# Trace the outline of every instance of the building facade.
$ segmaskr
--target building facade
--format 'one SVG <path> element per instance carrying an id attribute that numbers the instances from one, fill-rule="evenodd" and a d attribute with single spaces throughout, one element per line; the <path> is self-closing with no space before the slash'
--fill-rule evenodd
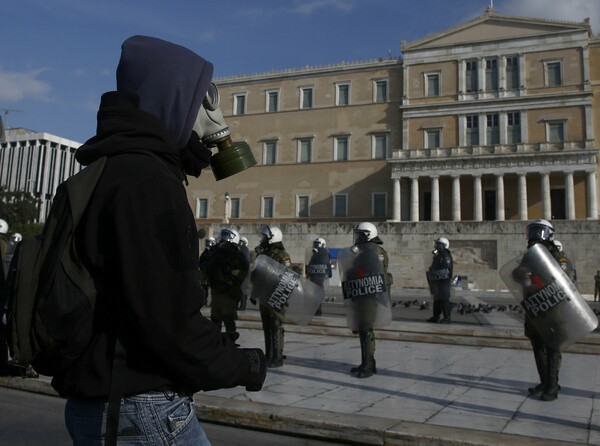
<path id="1" fill-rule="evenodd" d="M 503 16 L 489 8 L 482 17 L 414 42 L 402 44 L 404 81 L 402 111 L 403 142 L 390 161 L 394 186 L 394 220 L 423 221 L 527 220 L 531 218 L 560 219 L 598 219 L 596 176 L 598 145 L 594 135 L 594 89 L 598 88 L 597 52 L 598 42 L 592 42 L 589 22 L 572 23 Z"/>
<path id="2" fill-rule="evenodd" d="M 38 222 L 44 222 L 50 208 L 57 186 L 71 176 L 83 168 L 75 159 L 75 151 L 82 144 L 46 133 L 39 133 L 20 128 L 5 130 L 4 141 L 0 143 L 0 186 L 9 191 L 20 191 L 29 192 L 40 201 Z"/>
<path id="3" fill-rule="evenodd" d="M 188 189 L 190 203 L 200 223 L 227 221 L 242 223 L 266 221 L 292 222 L 369 220 L 377 222 L 464 221 L 550 219 L 598 219 L 597 148 L 594 128 L 600 129 L 599 94 L 600 40 L 593 36 L 588 22 L 568 22 L 506 16 L 488 8 L 479 18 L 413 42 L 402 42 L 403 58 L 298 69 L 217 79 L 221 95 L 221 107 L 235 140 L 245 140 L 250 146 L 259 165 L 217 184 L 208 172 L 190 182 Z"/>

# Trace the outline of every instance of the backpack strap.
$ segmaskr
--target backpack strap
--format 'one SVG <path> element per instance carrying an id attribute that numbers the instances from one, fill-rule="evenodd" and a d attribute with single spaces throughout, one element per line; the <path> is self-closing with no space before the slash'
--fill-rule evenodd
<path id="1" fill-rule="evenodd" d="M 115 335 L 115 346 L 112 364 L 109 395 L 107 410 L 107 417 L 105 439 L 105 446 L 116 446 L 117 442 L 119 421 L 121 401 L 123 394 L 125 376 L 126 352 L 118 338 Z"/>

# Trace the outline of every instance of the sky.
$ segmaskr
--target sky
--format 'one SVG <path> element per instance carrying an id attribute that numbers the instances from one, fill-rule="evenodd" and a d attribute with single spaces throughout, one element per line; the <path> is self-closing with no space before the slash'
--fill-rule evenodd
<path id="1" fill-rule="evenodd" d="M 130 36 L 138 34 L 153 36 L 186 46 L 214 64 L 216 78 L 294 68 L 370 60 L 382 57 L 401 57 L 400 41 L 412 41 L 480 16 L 490 4 L 500 14 L 580 22 L 589 16 L 593 33 L 600 34 L 600 0 L 218 0 L 4 0 L 0 20 L 0 111 L 6 127 L 22 127 L 38 132 L 44 132 L 82 143 L 94 135 L 96 127 L 96 114 L 101 93 L 115 89 L 115 72 L 122 42 Z"/>

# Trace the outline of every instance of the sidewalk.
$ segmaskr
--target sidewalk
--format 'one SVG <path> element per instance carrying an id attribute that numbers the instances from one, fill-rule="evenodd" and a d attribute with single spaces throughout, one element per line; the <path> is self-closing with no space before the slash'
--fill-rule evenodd
<path id="1" fill-rule="evenodd" d="M 376 356 L 378 373 L 366 380 L 350 376 L 349 369 L 361 361 L 358 338 L 345 328 L 341 317 L 318 317 L 307 327 L 286 325 L 284 367 L 269 370 L 263 389 L 254 393 L 238 388 L 196 394 L 197 415 L 202 419 L 241 426 L 371 445 L 541 445 L 600 444 L 600 397 L 596 389 L 600 388 L 600 334 L 594 333 L 565 353 L 560 375 L 561 393 L 555 402 L 546 402 L 527 397 L 527 388 L 537 380 L 533 356 L 522 333 L 522 327 L 495 328 L 394 321 L 388 329 L 376 331 L 377 345 Z M 246 311 L 239 322 L 241 347 L 256 347 L 264 344 L 259 317 L 254 311 Z M 48 379 L 24 380 L 17 378 L 0 378 L 0 385 L 52 394 Z"/>

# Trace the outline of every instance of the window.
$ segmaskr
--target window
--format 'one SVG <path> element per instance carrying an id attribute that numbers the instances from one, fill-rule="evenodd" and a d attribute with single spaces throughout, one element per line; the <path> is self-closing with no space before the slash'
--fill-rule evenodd
<path id="1" fill-rule="evenodd" d="M 313 107 L 313 87 L 303 87 L 301 88 L 300 89 L 300 108 L 303 109 L 309 109 Z"/>
<path id="2" fill-rule="evenodd" d="M 546 86 L 558 86 L 562 85 L 562 63 L 559 61 L 550 61 L 545 63 L 545 70 Z"/>
<path id="3" fill-rule="evenodd" d="M 350 84 L 346 83 L 341 84 L 336 84 L 336 106 L 344 106 L 349 105 L 350 101 Z"/>
<path id="4" fill-rule="evenodd" d="M 477 64 L 477 60 L 471 60 L 466 62 L 466 92 L 476 92 L 478 88 L 478 81 Z"/>
<path id="5" fill-rule="evenodd" d="M 478 115 L 466 115 L 466 145 L 470 146 L 479 144 L 479 134 Z"/>
<path id="6" fill-rule="evenodd" d="M 511 56 L 506 58 L 506 88 L 510 90 L 519 88 L 519 65 L 518 60 L 519 60 L 517 56 Z"/>
<path id="7" fill-rule="evenodd" d="M 520 112 L 508 112 L 507 115 L 507 143 L 510 144 L 520 143 L 521 141 Z"/>
<path id="8" fill-rule="evenodd" d="M 271 141 L 265 141 L 263 144 L 263 164 L 267 165 L 271 165 L 276 164 L 277 160 L 277 141 L 273 140 Z"/>
<path id="9" fill-rule="evenodd" d="M 333 198 L 335 203 L 333 203 L 334 207 L 333 212 L 334 210 L 334 217 L 347 217 L 347 194 L 334 194 Z"/>
<path id="10" fill-rule="evenodd" d="M 486 114 L 486 135 L 487 145 L 499 144 L 500 140 L 499 123 L 499 114 Z"/>
<path id="11" fill-rule="evenodd" d="M 560 142 L 565 141 L 565 123 L 562 121 L 557 121 L 553 122 L 547 122 L 547 138 L 549 142 Z"/>
<path id="12" fill-rule="evenodd" d="M 262 203 L 261 216 L 264 218 L 273 218 L 274 214 L 274 197 L 266 196 L 262 198 Z"/>
<path id="13" fill-rule="evenodd" d="M 425 73 L 425 96 L 431 97 L 440 95 L 440 73 Z"/>
<path id="14" fill-rule="evenodd" d="M 388 135 L 373 135 L 373 142 L 372 155 L 373 159 L 383 159 L 387 158 L 387 143 Z"/>
<path id="15" fill-rule="evenodd" d="M 246 94 L 244 93 L 242 94 L 235 94 L 234 97 L 234 110 L 233 114 L 236 115 L 242 115 L 246 113 Z"/>
<path id="16" fill-rule="evenodd" d="M 347 161 L 349 158 L 349 138 L 344 136 L 345 137 L 336 137 L 334 140 L 334 161 Z"/>
<path id="17" fill-rule="evenodd" d="M 204 198 L 197 198 L 196 203 L 196 218 L 207 218 L 208 216 L 208 199 Z"/>
<path id="18" fill-rule="evenodd" d="M 297 196 L 297 217 L 300 218 L 309 218 L 310 198 L 309 196 Z"/>
<path id="19" fill-rule="evenodd" d="M 380 103 L 381 102 L 386 102 L 388 99 L 388 80 L 378 80 L 374 82 L 374 102 Z"/>
<path id="20" fill-rule="evenodd" d="M 437 148 L 441 147 L 441 129 L 433 129 L 431 130 L 425 130 L 425 148 L 428 149 Z"/>
<path id="21" fill-rule="evenodd" d="M 372 198 L 372 215 L 375 217 L 386 217 L 387 213 L 387 193 L 373 193 Z"/>
<path id="22" fill-rule="evenodd" d="M 266 91 L 266 111 L 269 112 L 277 112 L 279 108 L 279 91 L 277 90 L 270 90 Z"/>
<path id="23" fill-rule="evenodd" d="M 485 73 L 486 77 L 486 83 L 485 85 L 486 91 L 498 91 L 498 61 L 495 57 L 494 59 L 486 59 L 486 71 Z"/>
<path id="24" fill-rule="evenodd" d="M 304 139 L 300 139 L 298 142 L 298 163 L 308 163 L 312 161 L 312 139 L 308 138 Z"/>
<path id="25" fill-rule="evenodd" d="M 240 218 L 240 198 L 230 198 L 230 217 L 233 218 Z"/>

